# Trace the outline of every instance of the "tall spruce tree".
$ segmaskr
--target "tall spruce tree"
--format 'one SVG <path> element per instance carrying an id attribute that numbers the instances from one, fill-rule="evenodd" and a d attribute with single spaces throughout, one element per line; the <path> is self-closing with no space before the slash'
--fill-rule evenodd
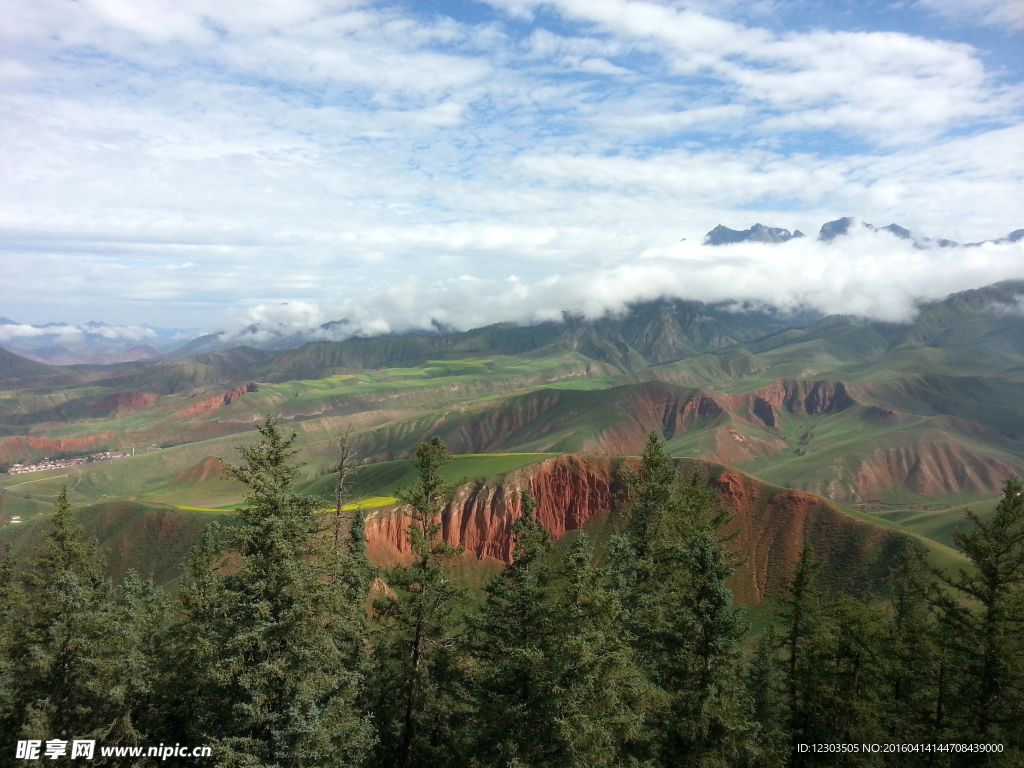
<path id="1" fill-rule="evenodd" d="M 291 486 L 299 471 L 293 462 L 295 433 L 285 438 L 270 416 L 258 429 L 262 439 L 254 446 L 238 448 L 244 461 L 240 466 L 227 465 L 225 474 L 249 487 L 244 505 L 235 512 L 235 526 L 211 530 L 191 559 L 181 594 L 182 620 L 175 645 L 180 660 L 195 665 L 181 676 L 181 696 L 172 703 L 173 719 L 193 743 L 212 743 L 220 766 L 353 766 L 363 764 L 374 742 L 370 722 L 355 706 L 364 681 L 361 665 L 366 628 L 367 566 L 361 554 L 334 547 L 330 522 L 317 511 L 318 499 L 296 494 Z"/>
<path id="2" fill-rule="evenodd" d="M 4 732 L 32 739 L 95 739 L 107 746 L 136 746 L 146 742 L 156 715 L 150 696 L 154 685 L 155 643 L 163 628 L 167 605 L 161 593 L 131 571 L 119 589 L 104 574 L 105 556 L 94 541 L 82 541 L 83 529 L 76 522 L 64 488 L 58 498 L 56 515 L 36 559 L 22 576 L 28 589 L 20 588 L 8 561 L 0 569 L 0 620 L 12 622 L 0 632 L 0 663 L 7 667 L 3 672 L 2 720 Z M 0 764 L 6 764 L 7 754 L 2 754 Z"/>
<path id="3" fill-rule="evenodd" d="M 547 657 L 547 672 L 555 702 L 553 723 L 542 732 L 549 742 L 544 761 L 522 765 L 564 766 L 568 768 L 599 768 L 624 765 L 651 765 L 644 757 L 650 738 L 648 717 L 662 705 L 659 691 L 649 681 L 640 662 L 633 638 L 626 628 L 625 617 L 616 592 L 608 588 L 608 575 L 594 565 L 594 553 L 586 533 L 580 533 L 559 570 L 563 591 L 554 604 L 553 627 L 555 640 Z"/>
<path id="4" fill-rule="evenodd" d="M 754 731 L 752 737 L 753 744 L 747 755 L 745 764 L 751 768 L 781 768 L 786 764 L 789 753 L 788 733 L 784 717 L 785 712 L 783 667 L 778 656 L 780 644 L 773 625 L 769 625 L 759 641 L 750 664 L 748 679 L 748 688 Z"/>
<path id="5" fill-rule="evenodd" d="M 966 513 L 975 526 L 970 532 L 954 532 L 956 544 L 972 562 L 974 571 L 961 570 L 957 575 L 937 573 L 942 582 L 953 590 L 952 594 L 937 594 L 935 603 L 941 614 L 943 641 L 952 659 L 949 696 L 944 696 L 945 717 L 950 727 L 958 729 L 965 737 L 979 742 L 1004 744 L 1004 752 L 986 759 L 985 764 L 1018 765 L 1024 757 L 1024 485 L 1019 478 L 1011 476 L 1003 483 L 1003 492 L 992 519 L 984 524 L 972 510 Z"/>
<path id="6" fill-rule="evenodd" d="M 474 710 L 471 764 L 483 766 L 522 765 L 536 768 L 561 766 L 563 755 L 555 730 L 559 711 L 559 701 L 552 683 L 552 654 L 557 653 L 562 638 L 554 632 L 556 624 L 550 535 L 537 523 L 534 498 L 524 490 L 521 499 L 522 514 L 513 525 L 512 562 L 489 581 L 485 589 L 485 600 L 480 616 L 471 622 L 471 634 Z"/>
<path id="7" fill-rule="evenodd" d="M 814 652 L 816 636 L 819 632 L 822 619 L 822 596 L 815 579 L 820 563 L 815 560 L 810 543 L 805 539 L 783 607 L 783 622 L 786 632 L 782 643 L 786 654 L 785 664 L 786 698 L 790 739 L 790 766 L 801 767 L 810 759 L 800 752 L 798 745 L 814 741 L 816 722 L 814 715 L 814 685 L 815 663 Z"/>
<path id="8" fill-rule="evenodd" d="M 168 596 L 149 579 L 143 579 L 133 570 L 129 570 L 118 592 L 118 600 L 110 607 L 106 638 L 113 652 L 100 659 L 100 670 L 105 683 L 102 694 L 105 710 L 110 713 L 109 730 L 103 741 L 106 746 L 136 746 L 149 743 L 162 718 L 155 689 L 160 685 L 159 667 L 172 606 Z"/>
<path id="9" fill-rule="evenodd" d="M 9 764 L 12 752 L 9 748 L 10 736 L 18 733 L 21 719 L 18 715 L 18 689 L 17 680 L 24 661 L 20 656 L 19 647 L 24 625 L 26 597 L 16 573 L 16 566 L 9 544 L 4 547 L 3 558 L 0 562 L 0 733 L 10 735 L 0 745 L 0 766 Z"/>
<path id="10" fill-rule="evenodd" d="M 887 662 L 885 672 L 887 686 L 883 694 L 889 706 L 889 713 L 886 719 L 889 740 L 915 743 L 938 743 L 953 740 L 954 734 L 944 732 L 941 726 L 943 682 L 949 666 L 949 659 L 939 636 L 940 630 L 929 602 L 933 586 L 922 552 L 908 544 L 900 553 L 890 579 L 891 603 L 884 654 Z M 925 753 L 905 753 L 891 757 L 894 765 L 936 765 L 935 757 Z"/>
<path id="11" fill-rule="evenodd" d="M 71 740 L 85 738 L 105 738 L 110 731 L 109 712 L 104 709 L 104 693 L 111 680 L 104 678 L 104 660 L 113 650 L 109 631 L 114 588 L 104 573 L 105 558 L 95 541 L 82 541 L 83 527 L 77 524 L 65 487 L 59 495 L 51 529 L 45 534 L 38 555 L 26 577 L 29 593 L 23 631 L 14 654 L 20 663 L 16 712 L 23 738 Z"/>
<path id="12" fill-rule="evenodd" d="M 782 611 L 787 633 L 782 642 L 786 653 L 786 688 L 791 741 L 790 765 L 797 766 L 869 767 L 887 765 L 885 754 L 861 753 L 818 753 L 800 750 L 799 746 L 827 742 L 848 743 L 881 743 L 886 737 L 887 700 L 886 617 L 883 612 L 849 596 L 829 592 L 818 585 L 816 576 L 820 563 L 816 562 L 809 544 L 805 543 Z"/>
<path id="13" fill-rule="evenodd" d="M 656 430 L 650 436 L 638 466 L 623 473 L 629 497 L 622 511 L 626 522 L 625 534 L 612 540 L 609 553 L 611 580 L 625 608 L 627 625 L 649 678 L 663 694 L 664 707 L 652 715 L 656 730 L 651 752 L 662 765 L 736 765 L 748 749 L 751 726 L 739 644 L 745 630 L 726 584 L 736 565 L 718 533 L 726 517 L 718 503 L 717 493 L 698 472 L 683 482 Z"/>
<path id="14" fill-rule="evenodd" d="M 389 591 L 373 603 L 376 626 L 373 653 L 373 709 L 380 737 L 377 761 L 380 766 L 398 767 L 457 765 L 465 761 L 462 728 L 468 710 L 464 663 L 465 644 L 463 622 L 466 605 L 466 591 L 452 579 L 451 562 L 462 555 L 463 547 L 452 547 L 442 536 L 441 514 L 455 489 L 441 477 L 441 470 L 451 457 L 438 437 L 417 446 L 415 464 L 419 476 L 415 484 L 397 495 L 413 516 L 407 530 L 411 556 L 410 565 L 398 565 L 383 574 Z"/>

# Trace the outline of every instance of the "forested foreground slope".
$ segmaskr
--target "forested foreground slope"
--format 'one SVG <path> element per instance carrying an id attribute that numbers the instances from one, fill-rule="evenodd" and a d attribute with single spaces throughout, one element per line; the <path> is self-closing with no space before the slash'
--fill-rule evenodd
<path id="1" fill-rule="evenodd" d="M 438 437 L 416 446 L 414 460 L 383 463 L 297 483 L 294 442 L 268 418 L 236 466 L 205 460 L 173 480 L 179 487 L 234 483 L 245 499 L 224 525 L 210 525 L 190 553 L 173 597 L 125 566 L 115 538 L 135 552 L 189 539 L 184 515 L 124 502 L 104 502 L 78 514 L 96 538 L 88 538 L 63 491 L 54 514 L 20 526 L 20 552 L 6 551 L 0 569 L 0 764 L 14 764 L 14 740 L 91 739 L 125 757 L 145 743 L 208 745 L 212 764 L 222 766 L 457 766 L 775 768 L 907 766 L 1017 766 L 1024 746 L 1020 625 L 1024 612 L 1024 486 L 1009 478 L 987 522 L 973 516 L 969 532 L 952 535 L 961 555 L 943 563 L 911 537 L 861 522 L 824 499 L 767 485 L 728 468 L 672 459 L 656 430 L 635 459 L 515 454 L 451 457 Z M 735 593 L 750 601 L 770 600 L 754 635 Z M 307 492 L 333 484 L 338 505 L 333 511 Z M 504 565 L 477 573 L 479 592 L 468 589 L 474 562 Z M 344 506 L 347 485 L 375 495 Z M 141 752 L 125 763 L 147 768 L 158 763 Z M 468 482 L 451 482 L 460 473 L 484 475 Z"/>

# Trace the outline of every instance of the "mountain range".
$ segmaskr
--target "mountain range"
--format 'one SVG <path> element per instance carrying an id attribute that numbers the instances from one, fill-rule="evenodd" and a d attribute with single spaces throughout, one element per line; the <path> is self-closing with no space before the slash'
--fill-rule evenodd
<path id="1" fill-rule="evenodd" d="M 123 362 L 160 359 L 167 352 L 181 345 L 183 338 L 195 337 L 196 333 L 182 329 L 168 329 L 145 326 L 127 327 L 92 321 L 82 324 L 74 324 L 53 322 L 40 325 L 23 324 L 5 317 L 0 317 L 0 347 L 33 361 L 60 366 L 83 365 L 108 365 Z"/>
<path id="2" fill-rule="evenodd" d="M 997 243 L 1016 242 L 1024 238 L 1024 229 L 1018 229 L 999 239 L 973 243 L 961 244 L 945 238 L 933 239 L 916 235 L 906 228 L 894 223 L 881 227 L 859 221 L 852 217 L 845 217 L 822 224 L 817 237 L 818 241 L 828 243 L 839 237 L 848 235 L 858 226 L 871 231 L 885 231 L 902 240 L 913 240 L 918 247 L 976 247 L 988 242 Z M 787 229 L 767 226 L 758 223 L 746 230 L 738 231 L 719 225 L 707 233 L 703 241 L 705 245 L 716 246 L 743 242 L 781 243 L 806 236 L 799 229 L 791 232 Z"/>
<path id="3" fill-rule="evenodd" d="M 191 329 L 168 329 L 145 326 L 125 328 L 94 321 L 80 325 L 49 323 L 42 325 L 24 325 L 0 316 L 0 347 L 29 360 L 57 366 L 102 365 L 181 357 L 208 352 L 223 351 L 242 346 L 271 351 L 285 351 L 316 341 L 350 339 L 351 325 L 345 318 L 324 323 L 315 328 L 286 329 L 254 323 L 240 330 L 204 333 Z M 923 238 L 896 224 L 879 227 L 845 217 L 822 224 L 816 240 L 825 244 L 847 235 L 859 227 L 873 231 L 885 231 L 900 239 L 913 241 L 917 248 L 977 247 L 984 243 L 969 243 L 963 246 L 951 240 Z M 805 237 L 804 233 L 757 223 L 745 230 L 734 230 L 720 224 L 706 234 L 703 243 L 709 246 L 755 243 L 778 244 Z M 805 326 L 821 316 L 812 312 L 787 314 L 768 309 L 760 319 L 747 312 L 755 334 L 772 328 Z M 731 325 L 725 315 L 736 312 L 734 303 L 725 302 L 711 309 L 716 315 L 716 322 Z M 437 324 L 433 328 L 418 330 L 408 335 L 444 338 L 453 335 Z M 1016 242 L 1024 238 L 1024 228 L 1000 238 L 983 242 L 999 243 Z M 578 320 L 567 313 L 563 323 L 579 325 Z"/>
<path id="4" fill-rule="evenodd" d="M 347 431 L 360 464 L 356 497 L 372 511 L 368 524 L 371 549 L 379 562 L 402 557 L 402 515 L 393 495 L 412 471 L 409 459 L 417 443 L 438 435 L 457 459 L 458 500 L 445 512 L 445 535 L 470 547 L 465 578 L 477 581 L 508 556 L 508 532 L 518 492 L 529 484 L 554 535 L 591 529 L 598 541 L 614 509 L 615 468 L 639 452 L 654 429 L 684 467 L 709 473 L 739 521 L 736 531 L 750 565 L 733 587 L 752 604 L 778 592 L 793 554 L 805 539 L 836 557 L 834 579 L 850 573 L 849 590 L 880 578 L 904 540 L 915 540 L 946 565 L 958 562 L 950 532 L 963 523 L 964 504 L 990 511 L 1005 475 L 1024 472 L 1024 281 L 1005 281 L 921 305 L 912 323 L 888 323 L 853 317 L 668 299 L 633 304 L 624 312 L 591 320 L 573 315 L 530 326 L 499 323 L 463 332 L 441 331 L 302 343 L 283 350 L 242 346 L 103 365 L 53 366 L 0 348 L 0 469 L 56 457 L 89 456 L 89 460 L 36 472 L 0 475 L 0 537 L 29 548 L 64 484 L 95 534 L 115 553 L 115 568 L 153 566 L 170 582 L 180 573 L 181 557 L 209 521 L 228 512 L 241 498 L 241 489 L 223 479 L 218 459 L 255 440 L 254 426 L 269 413 L 295 432 L 303 466 L 301 490 L 330 497 L 338 435 Z"/>
<path id="5" fill-rule="evenodd" d="M 769 481 L 863 507 L 952 502 L 994 494 L 1003 475 L 1024 468 L 1024 282 L 1008 282 L 956 294 L 923 307 L 913 323 L 899 325 L 841 316 L 817 317 L 758 311 L 737 312 L 698 302 L 664 300 L 634 305 L 626 314 L 593 320 L 573 318 L 526 327 L 499 324 L 461 333 L 413 334 L 312 343 L 278 352 L 245 348 L 99 367 L 53 368 L 6 353 L 0 355 L 0 463 L 27 462 L 55 454 L 161 446 L 163 472 L 180 472 L 240 434 L 251 434 L 253 421 L 270 412 L 295 425 L 314 466 L 327 466 L 330 440 L 343 426 L 352 429 L 361 454 L 376 461 L 406 457 L 418 441 L 438 433 L 455 453 L 564 452 L 614 455 L 637 453 L 650 429 L 660 429 L 673 453 L 739 467 Z"/>

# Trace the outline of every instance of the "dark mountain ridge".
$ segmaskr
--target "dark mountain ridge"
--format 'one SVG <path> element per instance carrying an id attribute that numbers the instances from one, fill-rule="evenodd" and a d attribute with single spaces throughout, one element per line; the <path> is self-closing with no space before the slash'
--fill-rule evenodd
<path id="1" fill-rule="evenodd" d="M 761 242 L 772 243 L 785 242 L 791 239 L 804 237 L 805 236 L 799 229 L 791 233 L 788 229 L 773 227 L 769 227 L 757 223 L 747 230 L 739 231 L 730 229 L 720 224 L 705 235 L 704 245 L 719 245 L 743 242 Z"/>
<path id="2" fill-rule="evenodd" d="M 895 223 L 880 227 L 864 222 L 859 222 L 853 217 L 848 216 L 822 224 L 817 238 L 819 242 L 829 243 L 837 238 L 850 234 L 852 227 L 858 226 L 871 231 L 886 231 L 900 239 L 913 241 L 919 247 L 975 247 L 988 243 L 1001 243 L 1016 242 L 1024 238 L 1024 229 L 1018 229 L 1001 238 L 962 245 L 958 242 L 943 238 L 937 239 L 917 236 L 908 229 Z M 746 242 L 780 243 L 805 236 L 798 230 L 791 233 L 788 229 L 764 226 L 758 223 L 746 230 L 738 231 L 719 225 L 706 234 L 703 243 L 714 246 Z"/>
<path id="3" fill-rule="evenodd" d="M 1007 281 L 990 286 L 956 293 L 943 300 L 924 304 L 912 323 L 898 324 L 807 311 L 794 313 L 670 299 L 633 304 L 622 314 L 589 319 L 567 314 L 562 322 L 550 321 L 530 326 L 501 323 L 461 332 L 428 334 L 416 333 L 315 342 L 276 352 L 245 347 L 199 352 L 180 357 L 58 369 L 28 360 L 5 350 L 0 358 L 0 375 L 6 389 L 23 385 L 18 380 L 30 376 L 34 387 L 51 377 L 55 386 L 91 381 L 107 389 L 129 389 L 167 394 L 203 385 L 235 386 L 250 380 L 282 381 L 316 377 L 335 372 L 416 366 L 431 360 L 453 360 L 476 356 L 557 354 L 569 350 L 627 373 L 738 347 L 760 353 L 788 345 L 828 339 L 842 346 L 841 357 L 872 357 L 902 345 L 911 347 L 932 346 L 967 349 L 973 354 L 1024 355 L 1024 319 L 1019 298 L 1024 296 L 1024 281 Z"/>

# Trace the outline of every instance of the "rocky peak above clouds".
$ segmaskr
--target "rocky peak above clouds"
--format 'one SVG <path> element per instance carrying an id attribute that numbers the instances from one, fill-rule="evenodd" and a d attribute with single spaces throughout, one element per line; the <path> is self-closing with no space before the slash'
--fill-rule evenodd
<path id="1" fill-rule="evenodd" d="M 785 242 L 794 238 L 804 237 L 803 233 L 798 230 L 792 233 L 787 229 L 767 226 L 757 223 L 750 228 L 742 231 L 733 230 L 722 225 L 719 225 L 705 235 L 704 245 L 721 245 L 747 241 L 752 242 L 761 242 L 774 243 Z"/>
<path id="2" fill-rule="evenodd" d="M 900 239 L 913 241 L 917 247 L 959 247 L 961 243 L 943 238 L 937 239 L 916 236 L 913 232 L 895 223 L 880 227 L 849 217 L 844 217 L 821 225 L 817 240 L 826 243 L 851 233 L 852 229 L 858 226 L 871 231 L 886 231 Z M 703 244 L 713 246 L 747 242 L 779 243 L 805 236 L 799 229 L 791 233 L 788 229 L 765 226 L 758 223 L 746 230 L 737 231 L 720 224 L 706 234 Z M 1024 238 L 1024 229 L 1018 229 L 1001 238 L 974 243 L 967 243 L 962 247 L 975 247 L 987 243 L 1001 243 L 1016 242 Z"/>

